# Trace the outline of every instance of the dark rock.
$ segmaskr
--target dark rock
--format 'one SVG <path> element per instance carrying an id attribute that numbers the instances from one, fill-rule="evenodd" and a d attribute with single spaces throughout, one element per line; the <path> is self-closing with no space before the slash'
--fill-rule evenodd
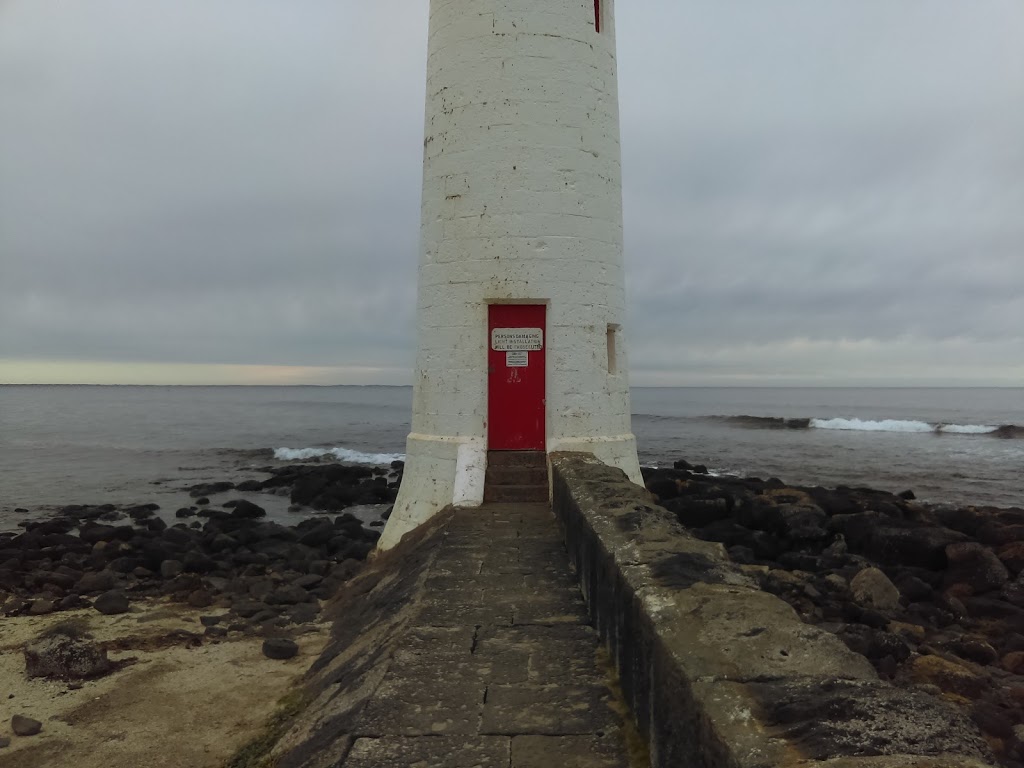
<path id="1" fill-rule="evenodd" d="M 242 499 L 238 499 L 227 502 L 223 506 L 227 508 L 231 508 L 231 516 L 235 518 L 246 519 L 258 519 L 266 516 L 266 510 L 252 502 Z"/>
<path id="2" fill-rule="evenodd" d="M 208 627 L 215 626 L 221 623 L 223 616 L 209 616 L 200 616 L 200 622 L 204 627 Z"/>
<path id="3" fill-rule="evenodd" d="M 297 624 L 310 623 L 316 621 L 319 615 L 320 611 L 319 605 L 315 603 L 303 603 L 289 608 L 287 614 L 289 618 L 292 622 Z"/>
<path id="4" fill-rule="evenodd" d="M 262 481 L 256 480 L 248 480 L 237 484 L 234 489 L 241 492 L 249 492 L 260 491 L 262 487 Z"/>
<path id="5" fill-rule="evenodd" d="M 160 566 L 160 573 L 163 579 L 172 579 L 184 572 L 184 567 L 183 563 L 177 560 L 164 560 Z"/>
<path id="6" fill-rule="evenodd" d="M 900 499 L 907 500 L 915 500 L 916 496 L 913 490 L 908 489 L 897 494 Z"/>
<path id="7" fill-rule="evenodd" d="M 304 602 L 310 599 L 307 590 L 293 584 L 283 586 L 275 590 L 268 595 L 266 602 L 272 605 L 292 605 Z"/>
<path id="8" fill-rule="evenodd" d="M 194 591 L 189 594 L 186 601 L 191 607 L 200 608 L 206 608 L 213 604 L 214 598 L 210 591 L 205 589 L 200 589 Z"/>
<path id="9" fill-rule="evenodd" d="M 0 736 L 0 749 L 6 748 L 10 746 L 11 742 L 10 737 Z"/>
<path id="10" fill-rule="evenodd" d="M 218 626 L 207 626 L 204 632 L 204 635 L 211 638 L 223 638 L 227 636 L 229 630 L 226 628 Z"/>
<path id="11" fill-rule="evenodd" d="M 130 605 L 128 598 L 124 593 L 116 590 L 112 590 L 102 594 L 94 600 L 93 607 L 98 611 L 106 615 L 112 615 L 125 613 L 129 611 Z"/>
<path id="12" fill-rule="evenodd" d="M 177 509 L 174 515 L 178 518 L 186 518 L 193 517 L 198 513 L 195 509 L 187 507 Z"/>
<path id="13" fill-rule="evenodd" d="M 29 614 L 34 616 L 50 614 L 55 610 L 55 605 L 53 601 L 45 598 L 37 598 L 30 603 L 29 610 Z"/>
<path id="14" fill-rule="evenodd" d="M 11 724 L 11 728 L 15 735 L 22 737 L 34 736 L 42 730 L 42 722 L 22 715 L 17 714 L 12 717 Z"/>
<path id="15" fill-rule="evenodd" d="M 946 584 L 962 583 L 970 587 L 974 594 L 979 594 L 999 588 L 1009 580 L 1009 573 L 997 556 L 989 548 L 974 542 L 957 542 L 946 547 L 945 552 L 949 564 L 946 576 Z"/>
<path id="16" fill-rule="evenodd" d="M 284 638 L 268 638 L 263 642 L 262 649 L 263 655 L 270 659 L 283 660 L 294 658 L 298 653 L 298 646 L 294 641 Z"/>
<path id="17" fill-rule="evenodd" d="M 230 490 L 235 487 L 233 483 L 229 482 L 216 482 L 214 483 L 197 484 L 189 489 L 190 496 L 197 499 L 198 504 L 204 503 L 203 498 L 212 495 Z M 205 498 L 205 503 L 209 503 L 209 499 Z"/>
<path id="18" fill-rule="evenodd" d="M 27 676 L 66 680 L 92 679 L 103 675 L 113 670 L 114 666 L 108 659 L 106 650 L 94 642 L 79 637 L 75 637 L 56 631 L 27 643 L 23 650 Z"/>
<path id="19" fill-rule="evenodd" d="M 242 618 L 249 618 L 255 615 L 261 611 L 266 610 L 267 606 L 263 602 L 247 599 L 242 599 L 233 601 L 231 608 L 232 612 Z"/>

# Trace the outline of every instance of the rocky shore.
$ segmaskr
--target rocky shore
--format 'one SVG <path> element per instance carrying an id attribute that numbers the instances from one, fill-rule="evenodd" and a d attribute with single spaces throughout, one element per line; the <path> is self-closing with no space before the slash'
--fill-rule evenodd
<path id="1" fill-rule="evenodd" d="M 1001 764 L 1009 768 L 1024 768 L 1024 510 L 917 504 L 911 490 L 897 495 L 867 488 L 792 487 L 777 479 L 714 477 L 703 467 L 678 460 L 673 468 L 643 469 L 647 487 L 696 537 L 724 544 L 732 560 L 757 579 L 763 589 L 785 599 L 805 621 L 834 632 L 851 649 L 867 657 L 883 679 L 918 688 L 962 707 L 978 726 Z"/>
<path id="2" fill-rule="evenodd" d="M 101 678 L 125 668 L 124 659 L 108 658 L 110 652 L 183 648 L 195 649 L 245 638 L 256 638 L 265 659 L 285 660 L 298 654 L 301 636 L 316 630 L 322 603 L 359 570 L 378 539 L 400 479 L 401 464 L 388 468 L 321 463 L 265 467 L 263 480 L 209 483 L 187 489 L 194 503 L 171 512 L 155 505 L 69 505 L 47 519 L 22 522 L 20 532 L 0 533 L 0 655 L 16 656 L 26 679 L 59 680 L 81 689 L 81 681 Z M 0 724 L 0 765 L 11 741 L 29 741 L 46 728 L 44 713 L 15 713 Z M 288 495 L 297 521 L 291 525 L 267 519 L 266 510 L 253 500 L 255 494 Z M 140 632 L 137 624 L 148 614 L 164 615 L 168 610 L 193 617 L 162 633 Z M 102 618 L 132 617 L 128 633 L 94 642 L 89 629 L 102 625 Z M 22 626 L 38 628 L 42 636 L 24 637 Z M 344 510 L 362 505 L 362 518 Z M 366 521 L 365 509 L 376 510 L 376 519 Z"/>

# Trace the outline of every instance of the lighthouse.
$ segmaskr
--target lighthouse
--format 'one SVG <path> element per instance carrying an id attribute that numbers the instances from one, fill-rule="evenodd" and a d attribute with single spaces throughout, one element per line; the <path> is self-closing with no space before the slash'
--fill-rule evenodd
<path id="1" fill-rule="evenodd" d="M 497 466 L 525 476 L 547 478 L 546 453 L 563 450 L 588 452 L 642 483 L 631 422 L 624 333 L 624 292 L 621 177 L 613 0 L 431 0 L 430 7 L 418 300 L 418 339 L 411 428 L 402 487 L 379 545 L 386 549 L 447 505 L 472 506 L 482 503 Z"/>

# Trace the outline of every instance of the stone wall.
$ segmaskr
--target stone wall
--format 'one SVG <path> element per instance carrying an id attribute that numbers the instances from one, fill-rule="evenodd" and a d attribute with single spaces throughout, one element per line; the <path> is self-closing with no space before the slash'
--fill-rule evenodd
<path id="1" fill-rule="evenodd" d="M 584 453 L 552 453 L 553 508 L 564 530 L 569 553 L 596 626 L 614 659 L 626 697 L 649 744 L 652 767 L 765 768 L 772 766 L 831 766 L 835 768 L 964 768 L 988 765 L 989 751 L 974 725 L 949 705 L 924 692 L 898 688 L 880 680 L 868 660 L 848 649 L 834 634 L 802 622 L 789 604 L 761 590 L 731 561 L 720 544 L 695 539 L 642 488 L 629 482 L 623 473 Z"/>

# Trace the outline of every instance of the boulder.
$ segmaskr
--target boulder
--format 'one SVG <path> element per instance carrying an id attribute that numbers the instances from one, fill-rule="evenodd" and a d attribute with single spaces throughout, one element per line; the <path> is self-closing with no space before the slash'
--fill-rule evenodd
<path id="1" fill-rule="evenodd" d="M 106 650 L 95 643 L 84 638 L 58 632 L 54 632 L 34 640 L 25 645 L 23 650 L 28 678 L 39 677 L 64 680 L 76 680 L 96 678 L 108 673 L 115 667 L 108 659 Z"/>
<path id="2" fill-rule="evenodd" d="M 298 653 L 298 645 L 292 640 L 285 638 L 267 638 L 262 645 L 262 653 L 268 658 L 278 660 L 284 660 L 294 658 Z"/>
<path id="3" fill-rule="evenodd" d="M 975 595 L 1001 588 L 1009 579 L 1009 573 L 1007 569 L 991 549 L 975 542 L 958 542 L 948 545 L 945 549 L 948 565 L 945 581 L 945 585 L 963 584 L 969 587 Z"/>
<path id="4" fill-rule="evenodd" d="M 22 737 L 32 736 L 38 734 L 42 729 L 42 722 L 23 715 L 16 714 L 12 717 L 11 724 L 11 728 L 15 735 Z"/>
<path id="5" fill-rule="evenodd" d="M 101 592 L 108 591 L 114 588 L 117 582 L 117 575 L 113 572 L 109 570 L 102 570 L 94 573 L 87 573 L 80 578 L 74 587 L 76 591 L 80 593 Z"/>
<path id="6" fill-rule="evenodd" d="M 900 592 L 884 573 L 877 568 L 869 567 L 858 572 L 851 581 L 850 587 L 854 600 L 864 607 L 871 607 L 883 611 L 896 611 L 900 606 Z"/>
<path id="7" fill-rule="evenodd" d="M 94 601 L 93 606 L 97 611 L 106 615 L 114 615 L 128 612 L 130 608 L 130 604 L 126 595 L 122 591 L 113 590 L 102 594 Z"/>
<path id="8" fill-rule="evenodd" d="M 989 680 L 973 671 L 965 665 L 956 663 L 934 655 L 916 657 L 911 664 L 911 681 L 919 685 L 935 685 L 944 692 L 973 700 L 979 699 L 989 688 L 991 684 Z"/>

